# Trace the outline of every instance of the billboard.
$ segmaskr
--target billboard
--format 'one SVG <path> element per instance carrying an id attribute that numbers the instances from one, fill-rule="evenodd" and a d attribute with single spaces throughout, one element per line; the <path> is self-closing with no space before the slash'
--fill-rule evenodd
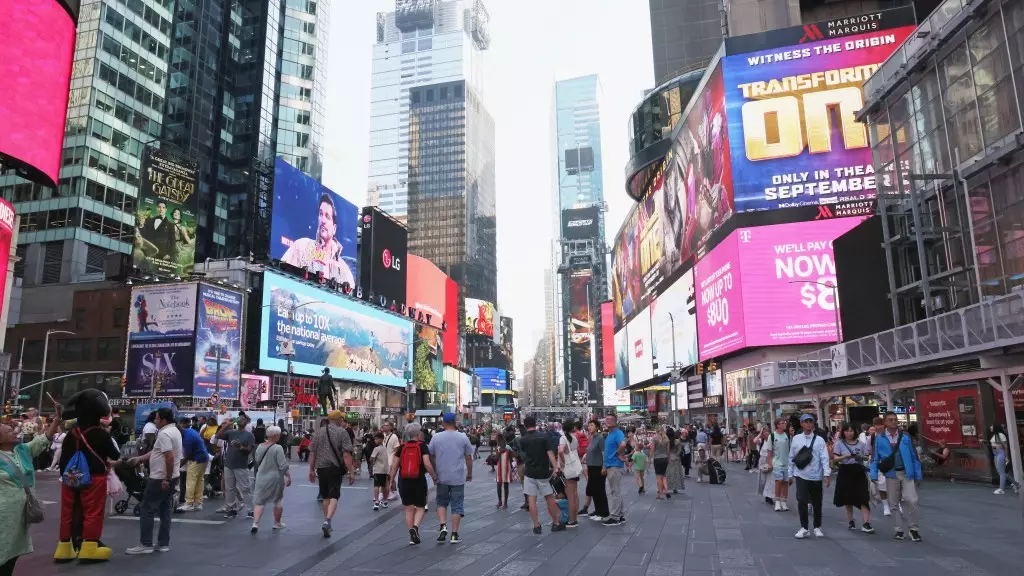
<path id="1" fill-rule="evenodd" d="M 243 301 L 242 294 L 200 283 L 198 293 L 195 346 L 196 350 L 193 397 L 209 398 L 216 392 L 220 399 L 239 397 L 242 336 L 242 315 Z"/>
<path id="2" fill-rule="evenodd" d="M 15 169 L 30 180 L 55 187 L 59 176 L 69 98 L 69 88 L 76 35 L 75 22 L 58 0 L 4 0 L 0 5 L 0 78 L 4 78 L 0 98 L 0 165 Z"/>
<path id="3" fill-rule="evenodd" d="M 836 304 L 830 284 L 837 281 L 832 242 L 860 223 L 863 218 L 844 218 L 737 229 L 697 263 L 695 279 L 698 292 L 697 318 L 699 339 L 699 356 L 702 360 L 748 346 L 765 346 L 836 341 Z"/>
<path id="4" fill-rule="evenodd" d="M 601 360 L 602 372 L 602 376 L 607 377 L 611 377 L 615 375 L 615 355 L 614 332 L 614 303 L 610 301 L 600 303 L 602 341 Z"/>
<path id="5" fill-rule="evenodd" d="M 177 284 L 156 284 L 132 288 L 132 309 L 129 315 L 129 336 L 132 341 L 173 337 L 191 337 L 195 330 L 197 283 L 179 283 Z"/>
<path id="6" fill-rule="evenodd" d="M 465 310 L 466 308 L 464 323 L 466 334 L 476 334 L 494 338 L 494 333 L 495 308 L 493 303 L 486 301 L 473 298 L 465 298 Z"/>
<path id="7" fill-rule="evenodd" d="M 502 316 L 500 318 L 500 337 L 502 350 L 510 367 L 514 366 L 513 318 Z"/>
<path id="8" fill-rule="evenodd" d="M 653 378 L 653 356 L 651 326 L 651 318 L 649 311 L 645 310 L 633 318 L 627 326 L 628 339 L 627 346 L 629 369 L 629 384 L 634 385 Z"/>
<path id="9" fill-rule="evenodd" d="M 264 274 L 263 302 L 268 305 L 262 315 L 260 347 L 260 369 L 285 373 L 288 365 L 286 356 L 281 354 L 282 346 L 291 340 L 295 346 L 291 369 L 297 374 L 319 377 L 324 367 L 329 367 L 335 379 L 405 387 L 404 372 L 412 365 L 413 323 L 407 319 L 353 299 L 331 293 L 269 271 Z"/>
<path id="10" fill-rule="evenodd" d="M 629 378 L 629 365 L 630 355 L 629 350 L 628 327 L 624 327 L 616 332 L 614 337 L 615 363 L 615 372 L 616 390 L 626 389 L 630 385 Z"/>
<path id="11" fill-rule="evenodd" d="M 361 238 L 359 276 L 364 293 L 370 294 L 373 302 L 381 301 L 389 305 L 393 303 L 406 303 L 407 283 L 407 261 L 408 229 L 375 206 L 368 206 L 363 208 L 359 223 L 362 231 Z"/>
<path id="12" fill-rule="evenodd" d="M 478 368 L 473 369 L 473 373 L 480 378 L 480 388 L 482 391 L 493 390 L 505 390 L 507 383 L 507 372 L 505 369 L 490 367 Z"/>
<path id="13" fill-rule="evenodd" d="M 249 410 L 255 408 L 258 403 L 270 400 L 271 381 L 269 376 L 250 374 L 242 374 L 238 399 L 242 410 Z"/>
<path id="14" fill-rule="evenodd" d="M 355 287 L 358 267 L 357 236 L 358 211 L 355 206 L 302 171 L 277 158 L 275 163 L 270 258 L 316 273 L 322 272 L 326 278 Z"/>
<path id="15" fill-rule="evenodd" d="M 606 407 L 629 406 L 629 390 L 616 390 L 616 383 L 614 378 L 604 378 L 602 383 L 603 401 L 603 405 Z"/>
<path id="16" fill-rule="evenodd" d="M 11 247 L 11 243 L 14 236 L 14 230 L 16 222 L 16 214 L 12 205 L 4 199 L 0 198 L 0 318 L 3 318 L 2 314 L 4 307 L 7 303 L 6 296 L 7 274 L 10 261 Z"/>
<path id="17" fill-rule="evenodd" d="M 187 337 L 163 337 L 158 339 L 138 340 L 133 338 L 129 341 L 126 374 L 125 397 L 147 397 L 192 396 L 195 353 L 192 337 Z"/>
<path id="18" fill-rule="evenodd" d="M 191 272 L 195 259 L 197 189 L 199 170 L 199 162 L 147 146 L 143 148 L 142 155 L 138 205 L 136 213 L 136 234 L 133 255 L 134 265 L 143 271 L 168 276 L 184 276 Z"/>
<path id="19" fill-rule="evenodd" d="M 443 363 L 451 365 L 465 365 L 460 362 L 460 332 L 458 328 L 461 322 L 459 315 L 459 291 L 458 284 L 448 276 L 445 281 L 445 311 L 444 316 L 447 327 L 443 337 L 444 348 L 443 353 Z"/>
<path id="20" fill-rule="evenodd" d="M 589 397 L 596 398 L 599 391 L 596 381 L 592 379 L 592 360 L 591 353 L 594 323 L 590 305 L 590 294 L 593 278 L 593 269 L 573 269 L 569 271 L 568 292 L 569 303 L 567 311 L 567 326 L 565 332 L 569 352 L 570 376 L 573 383 L 570 389 L 575 390 L 583 398 L 585 386 Z"/>
<path id="21" fill-rule="evenodd" d="M 417 311 L 417 320 L 423 312 L 422 321 L 437 328 L 442 327 L 446 314 L 446 289 L 448 276 L 428 260 L 412 254 L 408 254 L 406 261 L 407 278 L 406 303 L 408 307 Z M 457 332 L 457 323 L 452 322 L 449 326 Z"/>
<path id="22" fill-rule="evenodd" d="M 562 210 L 561 217 L 561 233 L 562 239 L 569 240 L 595 239 L 600 237 L 600 228 L 599 221 L 601 209 L 597 206 L 583 208 Z"/>
<path id="23" fill-rule="evenodd" d="M 726 91 L 729 149 L 734 169 L 734 194 L 737 212 L 754 211 L 873 198 L 877 192 L 866 125 L 854 119 L 864 103 L 863 83 L 915 29 L 912 7 L 868 14 L 855 26 L 844 26 L 834 21 L 789 28 L 726 42 L 724 76 Z M 847 34 L 852 29 L 862 33 Z"/>
<path id="24" fill-rule="evenodd" d="M 681 368 L 697 364 L 698 358 L 696 312 L 696 300 L 693 279 L 693 269 L 687 271 L 654 300 L 650 304 L 651 315 L 653 355 L 655 366 L 655 375 L 664 375 L 670 372 L 674 364 Z"/>
<path id="25" fill-rule="evenodd" d="M 435 392 L 444 390 L 442 357 L 443 353 L 442 332 L 437 328 L 426 325 L 416 324 L 415 328 L 416 334 L 414 346 L 413 381 L 417 390 L 421 390 Z"/>

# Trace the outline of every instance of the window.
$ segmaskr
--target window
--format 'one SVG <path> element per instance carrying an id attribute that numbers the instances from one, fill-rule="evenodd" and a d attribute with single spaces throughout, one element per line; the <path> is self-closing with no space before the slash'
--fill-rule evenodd
<path id="1" fill-rule="evenodd" d="M 113 307 L 113 324 L 112 324 L 114 328 L 120 328 L 125 327 L 125 320 L 127 316 L 127 312 L 125 307 L 121 306 Z"/>
<path id="2" fill-rule="evenodd" d="M 401 53 L 403 54 L 412 53 L 416 51 L 416 41 L 406 41 L 401 43 Z"/>
<path id="3" fill-rule="evenodd" d="M 43 355 L 44 345 L 44 340 L 27 340 L 24 343 L 21 353 L 25 361 L 32 363 L 41 363 Z"/>
<path id="4" fill-rule="evenodd" d="M 121 337 L 103 337 L 97 339 L 96 360 L 100 361 L 109 360 L 116 360 L 120 358 L 122 350 L 121 341 Z"/>
<path id="5" fill-rule="evenodd" d="M 86 324 L 86 310 L 83 308 L 76 308 L 73 313 L 74 325 L 76 330 L 81 330 L 85 328 Z"/>
<path id="6" fill-rule="evenodd" d="M 73 339 L 67 339 L 57 340 L 57 362 L 80 362 L 89 361 L 91 356 L 90 347 L 92 343 L 92 339 L 78 338 Z"/>

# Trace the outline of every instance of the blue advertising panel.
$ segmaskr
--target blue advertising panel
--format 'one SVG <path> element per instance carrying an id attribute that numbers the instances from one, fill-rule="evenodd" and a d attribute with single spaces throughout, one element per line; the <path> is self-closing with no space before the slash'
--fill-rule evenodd
<path id="1" fill-rule="evenodd" d="M 260 369 L 286 373 L 288 357 L 281 354 L 283 345 L 290 340 L 293 344 L 292 370 L 297 374 L 319 377 L 324 367 L 329 367 L 335 379 L 402 387 L 406 385 L 404 372 L 412 369 L 413 323 L 409 320 L 345 296 L 341 296 L 269 271 L 264 274 L 263 302 L 267 306 L 262 315 L 260 350 Z"/>
<path id="2" fill-rule="evenodd" d="M 151 397 L 192 396 L 193 390 L 194 346 L 192 337 L 145 340 L 131 340 L 129 344 L 127 363 L 125 397 Z"/>
<path id="3" fill-rule="evenodd" d="M 194 397 L 210 398 L 216 390 L 220 399 L 238 398 L 242 333 L 242 294 L 200 283 L 198 294 L 196 330 L 196 357 L 194 369 Z"/>
<path id="4" fill-rule="evenodd" d="M 493 390 L 505 390 L 507 382 L 507 371 L 499 368 L 486 367 L 484 368 L 476 368 L 472 371 L 480 378 L 480 388 L 482 391 Z"/>
<path id="5" fill-rule="evenodd" d="M 275 163 L 274 198 L 271 222 L 271 258 L 315 273 L 322 272 L 325 277 L 355 287 L 358 272 L 357 229 L 359 216 L 357 207 L 300 170 L 277 158 Z"/>

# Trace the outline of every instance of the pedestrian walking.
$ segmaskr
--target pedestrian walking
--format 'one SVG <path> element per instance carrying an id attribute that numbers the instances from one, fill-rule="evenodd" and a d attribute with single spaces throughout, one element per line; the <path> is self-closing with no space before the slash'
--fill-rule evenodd
<path id="1" fill-rule="evenodd" d="M 382 432 L 377 432 L 373 437 L 373 443 L 371 455 L 368 464 L 369 473 L 373 481 L 373 510 L 378 511 L 380 507 L 387 508 L 389 504 L 384 496 L 386 492 L 389 472 L 387 455 L 386 450 L 383 444 L 385 436 Z"/>
<path id="2" fill-rule="evenodd" d="M 635 481 L 638 487 L 638 494 L 645 494 L 645 477 L 647 469 L 648 455 L 646 441 L 642 440 L 637 440 L 638 446 L 630 456 L 630 460 L 634 474 Z"/>
<path id="3" fill-rule="evenodd" d="M 498 499 L 496 508 L 500 509 L 507 509 L 508 503 L 509 488 L 513 472 L 513 457 L 507 444 L 499 445 L 497 472 L 495 477 L 496 481 L 497 493 Z"/>
<path id="4" fill-rule="evenodd" d="M 720 461 L 725 453 L 725 434 L 722 428 L 716 423 L 710 426 L 708 434 L 710 439 L 711 447 L 710 453 L 713 458 Z"/>
<path id="5" fill-rule="evenodd" d="M 461 542 L 459 534 L 460 521 L 464 514 L 465 484 L 472 481 L 473 448 L 467 436 L 456 429 L 456 417 L 454 413 L 445 413 L 442 419 L 443 431 L 433 435 L 428 445 L 433 467 L 436 472 L 436 506 L 440 526 L 437 541 L 442 544 L 449 536 L 448 523 L 449 511 L 451 524 L 450 543 L 457 544 Z"/>
<path id="6" fill-rule="evenodd" d="M 877 480 L 871 482 L 869 486 L 872 501 L 876 503 L 881 502 L 883 510 L 883 516 L 887 517 L 891 515 L 891 511 L 888 499 L 886 475 L 879 474 Z M 869 453 L 873 458 L 876 438 L 884 433 L 885 426 L 883 417 L 875 417 L 867 438 L 869 449 Z"/>
<path id="7" fill-rule="evenodd" d="M 383 500 L 388 501 L 392 500 L 397 496 L 392 494 L 397 488 L 397 477 L 390 475 L 396 455 L 401 444 L 401 439 L 395 434 L 394 425 L 387 421 L 382 427 L 382 431 L 384 435 L 384 445 L 388 460 L 389 477 L 384 491 Z"/>
<path id="8" fill-rule="evenodd" d="M 772 454 L 769 471 L 771 474 L 774 485 L 774 511 L 788 511 L 788 496 L 790 481 L 789 457 L 791 442 L 791 437 L 787 429 L 787 419 L 778 417 L 775 422 L 775 429 L 772 433 L 769 441 Z"/>
<path id="9" fill-rule="evenodd" d="M 881 476 L 885 476 L 887 498 L 890 509 L 898 509 L 900 516 L 900 523 L 895 529 L 895 540 L 905 539 L 905 528 L 909 531 L 912 541 L 921 542 L 918 520 L 918 498 L 917 491 L 921 478 L 921 464 L 912 443 L 910 436 L 899 430 L 896 414 L 890 411 L 885 414 L 883 431 L 875 436 L 871 464 L 871 477 L 873 481 Z"/>
<path id="10" fill-rule="evenodd" d="M 669 439 L 663 426 L 659 426 L 653 440 L 651 452 L 656 479 L 657 494 L 656 499 L 665 499 L 665 494 L 668 493 L 667 476 L 669 453 L 671 448 Z"/>
<path id="11" fill-rule="evenodd" d="M 681 460 L 681 464 L 683 468 L 684 478 L 690 478 L 690 473 L 693 461 L 694 433 L 689 425 L 686 425 L 680 433 L 680 438 L 681 448 L 680 452 Z"/>
<path id="12" fill-rule="evenodd" d="M 682 455 L 684 442 L 681 436 L 685 433 L 681 430 L 669 437 L 669 455 L 666 475 L 667 489 L 666 497 L 670 498 L 685 488 L 683 476 Z"/>
<path id="13" fill-rule="evenodd" d="M 222 422 L 215 437 L 225 442 L 227 446 L 224 457 L 224 478 L 226 501 L 225 506 L 218 511 L 223 510 L 226 518 L 234 518 L 243 510 L 248 508 L 250 517 L 252 512 L 252 476 L 249 466 L 252 452 L 255 447 L 255 438 L 252 432 L 246 431 L 247 417 L 239 415 L 234 430 L 230 421 Z"/>
<path id="14" fill-rule="evenodd" d="M 274 521 L 273 530 L 285 529 L 285 525 L 282 521 L 284 489 L 291 485 L 291 476 L 289 470 L 289 463 L 283 448 L 278 442 L 282 433 L 280 427 L 273 425 L 265 429 L 265 441 L 256 448 L 254 459 L 255 463 L 255 487 L 253 501 L 253 524 L 251 528 L 251 533 L 256 534 L 265 506 L 272 505 Z"/>
<path id="15" fill-rule="evenodd" d="M 577 425 L 573 420 L 566 420 L 563 424 L 562 430 L 563 434 L 559 441 L 558 452 L 558 467 L 562 472 L 566 498 L 569 506 L 568 519 L 565 527 L 572 528 L 578 527 L 578 509 L 579 503 L 578 482 L 583 473 L 583 467 L 579 457 L 579 443 L 574 433 Z"/>
<path id="16" fill-rule="evenodd" d="M 845 507 L 850 530 L 856 530 L 856 524 L 854 520 L 854 508 L 860 508 L 862 515 L 862 531 L 873 535 L 875 531 L 870 522 L 870 509 L 869 482 L 864 465 L 869 461 L 868 447 L 857 439 L 855 427 L 845 421 L 840 428 L 839 437 L 833 448 L 833 463 L 839 467 L 833 502 L 836 507 Z"/>
<path id="17" fill-rule="evenodd" d="M 173 410 L 165 407 L 157 410 L 154 422 L 158 430 L 155 436 L 152 450 L 129 461 L 133 467 L 144 461 L 149 463 L 150 472 L 147 480 L 140 511 L 140 545 L 127 549 L 126 553 L 130 555 L 149 554 L 154 552 L 153 533 L 155 515 L 159 514 L 160 524 L 156 545 L 160 552 L 170 552 L 170 535 L 174 486 L 179 476 L 179 464 L 184 458 L 181 433 L 175 424 Z"/>
<path id="18" fill-rule="evenodd" d="M 186 479 L 185 489 L 180 496 L 182 501 L 176 511 L 185 512 L 202 511 L 206 472 L 210 458 L 207 448 L 200 433 L 183 421 L 181 430 L 183 451 L 187 465 L 184 475 Z"/>
<path id="19" fill-rule="evenodd" d="M 1008 464 L 1008 440 L 1001 424 L 994 424 L 990 430 L 990 443 L 993 453 L 993 457 L 996 470 L 999 476 L 999 486 L 993 493 L 999 495 L 1005 494 L 1005 489 L 1010 466 Z M 1019 489 L 1017 482 L 1011 478 L 1010 482 L 1013 489 Z"/>
<path id="20" fill-rule="evenodd" d="M 621 492 L 621 480 L 625 472 L 625 458 L 626 443 L 625 436 L 618 426 L 616 415 L 606 415 L 605 420 L 607 431 L 605 438 L 604 461 L 601 475 L 605 476 L 609 513 L 602 523 L 607 526 L 622 524 L 626 521 L 623 510 L 623 502 Z"/>
<path id="21" fill-rule="evenodd" d="M 800 417 L 801 433 L 792 438 L 789 458 L 790 482 L 796 481 L 798 509 L 801 527 L 794 537 L 800 539 L 807 538 L 810 534 L 808 527 L 808 503 L 813 507 L 813 532 L 816 537 L 824 537 L 821 526 L 823 490 L 822 483 L 827 488 L 831 483 L 828 451 L 825 442 L 814 433 L 815 421 L 813 415 L 805 414 Z"/>
<path id="22" fill-rule="evenodd" d="M 398 454 L 393 460 L 390 471 L 390 477 L 399 479 L 399 492 L 402 503 L 405 507 L 405 517 L 410 536 L 410 545 L 421 544 L 419 526 L 425 516 L 428 496 L 428 488 L 425 475 L 430 475 L 434 483 L 438 484 L 438 478 L 431 463 L 429 446 L 421 440 L 421 425 L 414 423 L 406 426 L 404 443 L 402 443 Z"/>
<path id="23" fill-rule="evenodd" d="M 608 516 L 608 509 L 607 496 L 605 492 L 605 478 L 601 472 L 604 461 L 604 436 L 601 432 L 599 421 L 593 420 L 587 424 L 587 431 L 589 442 L 586 452 L 585 459 L 584 477 L 586 481 L 585 492 L 585 501 L 577 516 L 587 516 L 593 520 L 602 520 Z M 588 514 L 592 501 L 594 505 L 594 511 Z"/>
<path id="24" fill-rule="evenodd" d="M 309 462 L 309 482 L 318 482 L 324 521 L 320 527 L 324 538 L 330 538 L 332 531 L 332 520 L 337 508 L 343 480 L 347 473 L 350 486 L 354 481 L 351 439 L 346 430 L 341 427 L 341 423 L 344 419 L 344 414 L 337 410 L 333 410 L 328 414 L 327 425 L 319 428 L 312 438 Z"/>
<path id="25" fill-rule="evenodd" d="M 565 525 L 560 522 L 560 513 L 555 501 L 550 481 L 553 476 L 557 476 L 559 469 L 549 437 L 537 429 L 536 421 L 533 416 L 528 416 L 523 420 L 528 433 L 520 439 L 520 445 L 524 454 L 525 466 L 524 495 L 526 494 L 534 534 L 541 534 L 542 530 L 538 515 L 538 497 L 544 497 L 552 523 L 551 532 L 564 531 Z"/>

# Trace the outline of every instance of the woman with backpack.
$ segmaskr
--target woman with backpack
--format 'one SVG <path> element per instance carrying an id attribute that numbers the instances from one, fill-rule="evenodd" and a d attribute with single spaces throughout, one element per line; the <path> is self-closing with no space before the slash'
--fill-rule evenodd
<path id="1" fill-rule="evenodd" d="M 415 422 L 405 427 L 405 440 L 398 450 L 397 457 L 393 458 L 391 469 L 391 477 L 398 478 L 399 492 L 402 502 L 405 507 L 405 517 L 410 536 L 410 545 L 420 544 L 419 526 L 425 516 L 428 496 L 427 473 L 437 485 L 437 476 L 431 463 L 428 445 L 421 439 L 421 426 Z"/>

